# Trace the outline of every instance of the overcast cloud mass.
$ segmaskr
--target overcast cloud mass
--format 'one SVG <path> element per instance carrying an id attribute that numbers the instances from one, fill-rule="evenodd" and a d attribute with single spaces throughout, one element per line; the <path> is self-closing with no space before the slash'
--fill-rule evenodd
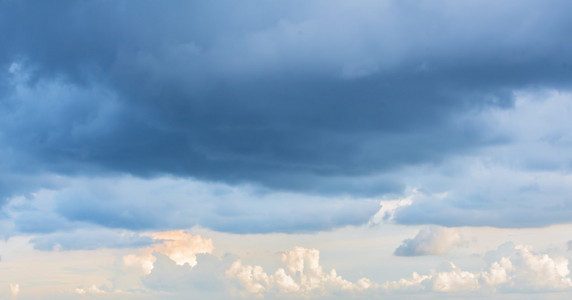
<path id="1" fill-rule="evenodd" d="M 570 1 L 392 1 L 170 1 L 65 0 L 57 1 L 0 0 L 0 237 L 25 238 L 33 251 L 122 251 L 151 248 L 162 241 L 157 232 L 199 228 L 223 234 L 321 234 L 350 227 L 374 228 L 392 225 L 415 229 L 417 235 L 399 233 L 400 242 L 386 248 L 400 260 L 413 256 L 452 255 L 473 244 L 460 235 L 458 227 L 526 229 L 569 224 L 572 220 L 572 8 Z M 202 271 L 217 270 L 217 275 L 203 275 L 225 286 L 224 291 L 235 296 L 314 297 L 391 294 L 392 284 L 365 278 L 345 279 L 318 266 L 318 249 L 291 244 L 284 252 L 317 262 L 311 268 L 320 287 L 309 286 L 295 269 L 242 277 L 258 270 L 236 257 L 232 249 L 214 259 L 211 249 L 197 252 L 209 261 Z M 515 270 L 500 258 L 482 268 L 465 272 L 453 265 L 445 276 L 457 275 L 468 290 L 510 290 L 509 282 L 568 289 L 571 285 L 563 258 L 555 258 L 559 283 L 537 283 L 530 264 L 522 263 L 528 275 L 505 277 Z M 170 277 L 153 273 L 123 280 L 140 284 L 135 299 L 174 281 L 154 282 L 156 278 L 202 278 L 184 271 L 169 254 L 149 250 L 160 272 L 180 274 Z M 438 291 L 438 271 L 414 278 L 409 288 Z M 525 262 L 532 249 L 513 245 L 507 260 Z M 24 297 L 25 285 L 2 281 L 9 297 Z M 80 286 L 77 295 L 113 293 L 110 288 Z"/>

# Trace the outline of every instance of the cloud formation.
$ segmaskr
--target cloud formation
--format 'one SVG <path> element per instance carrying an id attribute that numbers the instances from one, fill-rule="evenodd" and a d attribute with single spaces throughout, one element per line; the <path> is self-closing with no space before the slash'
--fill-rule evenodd
<path id="1" fill-rule="evenodd" d="M 505 272 L 507 275 L 507 280 L 493 280 L 492 283 L 501 284 L 501 288 L 513 289 L 536 290 L 551 290 L 568 289 L 572 288 L 572 281 L 570 277 L 569 262 L 565 257 L 559 256 L 552 256 L 548 254 L 536 253 L 533 251 L 532 247 L 524 245 L 515 245 L 511 243 L 501 245 L 497 251 L 488 254 L 489 257 L 502 256 L 500 260 L 492 264 L 489 276 L 500 273 L 502 279 Z"/>
<path id="2" fill-rule="evenodd" d="M 253 295 L 262 297 L 266 294 L 273 294 L 278 295 L 285 294 L 300 297 L 315 297 L 324 296 L 337 293 L 349 293 L 366 289 L 370 287 L 371 283 L 369 279 L 363 278 L 354 283 L 348 281 L 344 279 L 333 269 L 328 272 L 324 272 L 323 268 L 320 264 L 319 249 L 308 249 L 300 247 L 295 247 L 291 250 L 282 254 L 281 259 L 286 268 L 279 268 L 273 275 L 268 275 L 261 266 L 244 265 L 241 260 L 236 260 L 226 272 L 227 277 L 236 281 L 242 290 L 240 292 L 242 296 Z"/>
<path id="3" fill-rule="evenodd" d="M 167 177 L 148 179 L 128 177 L 94 178 L 60 178 L 60 188 L 56 190 L 41 190 L 26 198 L 14 198 L 3 208 L 11 217 L 6 222 L 10 225 L 2 228 L 6 235 L 29 234 L 42 234 L 46 237 L 37 237 L 32 241 L 44 248 L 59 244 L 65 248 L 96 248 L 98 243 L 112 247 L 145 242 L 145 238 L 122 236 L 120 231 L 161 231 L 192 227 L 197 225 L 215 230 L 237 233 L 304 232 L 327 230 L 344 226 L 365 224 L 379 208 L 378 200 L 366 198 L 334 197 L 275 191 L 247 185 L 234 186 L 221 183 L 212 183 Z M 89 237 L 81 237 L 91 231 Z"/>
<path id="4" fill-rule="evenodd" d="M 434 270 L 420 270 L 415 266 L 402 266 L 419 271 L 400 279 L 382 282 L 376 280 L 378 275 L 387 276 L 393 273 L 371 273 L 365 278 L 359 278 L 364 274 L 352 272 L 348 264 L 370 264 L 376 268 L 380 266 L 376 255 L 365 255 L 365 262 L 356 257 L 347 262 L 341 262 L 329 256 L 325 265 L 346 265 L 343 274 L 322 266 L 319 249 L 295 247 L 278 255 L 281 265 L 271 272 L 267 271 L 275 264 L 267 260 L 264 267 L 243 262 L 251 259 L 266 260 L 265 254 L 258 249 L 253 254 L 251 248 L 244 248 L 246 256 L 237 256 L 219 251 L 213 255 L 212 241 L 196 235 L 190 235 L 183 232 L 164 232 L 154 234 L 156 245 L 142 249 L 135 255 L 112 255 L 130 253 L 124 250 L 109 251 L 101 249 L 77 252 L 39 252 L 29 247 L 29 251 L 35 251 L 38 260 L 44 261 L 48 258 L 66 260 L 65 268 L 52 265 L 39 267 L 39 274 L 52 274 L 54 279 L 68 279 L 47 288 L 37 284 L 43 280 L 41 276 L 22 284 L 22 274 L 13 271 L 14 252 L 7 251 L 9 259 L 3 270 L 12 283 L 17 282 L 26 289 L 18 295 L 19 299 L 27 299 L 57 297 L 64 299 L 101 298 L 118 299 L 156 299 L 160 297 L 177 300 L 193 296 L 207 299 L 252 298 L 293 299 L 369 299 L 386 298 L 390 299 L 426 297 L 430 298 L 459 297 L 466 299 L 519 297 L 525 299 L 549 295 L 562 299 L 572 291 L 572 280 L 570 276 L 569 260 L 555 249 L 538 252 L 530 246 L 506 243 L 480 257 L 471 254 L 471 259 L 484 260 L 484 264 L 468 266 L 466 259 L 456 256 L 457 262 L 451 262 Z M 81 260 L 86 254 L 95 259 L 105 251 L 109 258 L 90 262 Z M 11 294 L 10 286 L 7 282 L 0 290 L 0 294 L 9 298 Z M 80 269 L 84 276 L 69 276 L 71 270 Z M 345 255 L 349 249 L 356 249 L 350 245 L 340 251 Z M 254 241 L 253 236 L 244 238 L 248 244 Z M 151 258 L 146 261 L 146 255 L 152 247 Z M 143 262 L 149 262 L 147 272 Z M 436 259 L 430 259 L 434 265 Z"/>
<path id="5" fill-rule="evenodd" d="M 241 260 L 236 260 L 226 272 L 226 276 L 236 282 L 240 288 L 239 293 L 245 297 L 254 296 L 261 297 L 266 296 L 300 298 L 332 296 L 347 297 L 351 295 L 358 297 L 400 294 L 412 294 L 432 292 L 455 294 L 479 293 L 483 292 L 494 293 L 564 291 L 572 290 L 572 281 L 567 259 L 561 256 L 534 252 L 530 246 L 507 243 L 487 253 L 485 259 L 489 262 L 487 268 L 481 271 L 464 270 L 450 261 L 445 270 L 438 271 L 432 270 L 427 274 L 413 273 L 411 277 L 382 283 L 377 283 L 367 278 L 363 278 L 354 283 L 344 279 L 333 270 L 328 273 L 324 272 L 320 264 L 318 250 L 298 247 L 282 254 L 282 261 L 286 267 L 277 269 L 274 274 L 267 274 L 261 266 L 244 265 Z"/>
<path id="6" fill-rule="evenodd" d="M 70 280 L 69 272 L 93 274 L 94 279 L 66 284 L 66 292 L 53 292 L 54 297 L 173 298 L 227 299 L 229 290 L 243 297 L 303 298 L 387 297 L 421 293 L 442 296 L 549 292 L 567 295 L 572 289 L 568 259 L 552 252 L 540 253 L 525 245 L 506 244 L 485 255 L 485 264 L 477 268 L 457 261 L 440 270 L 414 272 L 411 277 L 376 283 L 374 278 L 322 268 L 318 249 L 297 247 L 282 254 L 282 266 L 272 271 L 227 253 L 215 257 L 213 241 L 178 229 L 205 228 L 221 234 L 313 233 L 351 226 L 393 224 L 428 226 L 410 239 L 393 235 L 389 253 L 402 239 L 395 256 L 445 255 L 464 241 L 454 226 L 539 227 L 572 222 L 572 38 L 571 1 L 496 1 L 492 0 L 440 1 L 358 0 L 177 2 L 167 5 L 151 1 L 102 0 L 98 1 L 66 0 L 54 2 L 0 1 L 0 239 L 29 238 L 31 254 L 59 257 L 85 250 L 115 253 L 116 266 L 62 270 L 54 280 Z M 5 280 L 0 288 L 1 297 L 42 298 L 31 293 L 47 280 L 14 278 L 14 286 Z M 385 272 L 384 262 L 372 260 L 373 275 Z M 356 244 L 377 243 L 380 239 L 356 240 Z M 114 271 L 120 274 L 110 279 L 100 274 Z M 418 261 L 429 258 L 392 258 L 397 260 Z M 2 252 L 3 262 L 13 259 Z"/>
<path id="7" fill-rule="evenodd" d="M 420 275 L 414 271 L 411 278 L 404 278 L 397 281 L 389 281 L 380 286 L 387 291 L 393 291 L 404 290 L 409 291 L 430 290 L 438 292 L 450 293 L 475 291 L 481 288 L 479 281 L 480 274 L 472 273 L 461 269 L 451 262 L 449 265 L 449 270 L 440 272 L 433 272 L 428 275 Z"/>
<path id="8" fill-rule="evenodd" d="M 431 290 L 439 292 L 453 292 L 487 290 L 508 292 L 521 291 L 549 291 L 568 290 L 572 288 L 572 281 L 570 277 L 569 262 L 566 258 L 556 255 L 552 256 L 548 254 L 534 252 L 530 246 L 513 244 L 509 242 L 500 246 L 497 250 L 487 253 L 486 258 L 491 261 L 488 269 L 480 272 L 472 272 L 460 269 L 452 263 L 447 271 L 437 272 L 433 271 L 426 275 L 413 274 L 411 278 L 405 278 L 398 281 L 385 282 L 381 287 L 391 290 Z"/>
<path id="9" fill-rule="evenodd" d="M 421 168 L 411 172 L 405 172 L 402 176 L 410 176 L 409 180 L 425 188 L 422 193 L 412 194 L 412 204 L 397 211 L 393 221 L 403 224 L 434 224 L 454 227 L 461 226 L 538 227 L 567 222 L 570 216 L 570 199 L 567 195 L 571 192 L 572 140 L 568 129 L 572 124 L 568 116 L 572 108 L 571 104 L 572 94 L 555 91 L 527 92 L 518 94 L 513 110 L 491 110 L 474 116 L 511 139 L 510 143 L 491 146 L 473 154 L 454 158 L 435 168 Z"/>
<path id="10" fill-rule="evenodd" d="M 366 1 L 263 4 L 252 2 L 216 4 L 178 3 L 166 7 L 144 1 L 126 10 L 123 2 L 103 1 L 96 5 L 74 0 L 65 4 L 37 5 L 26 1 L 2 2 L 2 28 L 8 28 L 0 58 L 2 72 L 2 152 L 11 157 L 5 169 L 13 180 L 31 173 L 52 172 L 60 174 L 125 173 L 143 177 L 166 174 L 232 183 L 249 182 L 275 188 L 323 193 L 376 195 L 398 191 L 405 185 L 381 177 L 373 184 L 363 185 L 356 177 L 382 173 L 404 166 L 438 162 L 450 156 L 506 140 L 456 116 L 492 107 L 510 108 L 514 100 L 512 91 L 534 86 L 567 89 L 571 45 L 565 37 L 571 25 L 564 11 L 570 4 L 563 0 L 552 6 L 536 1 L 487 5 L 472 0 L 464 5 Z M 23 180 L 12 186 L 8 195 L 31 189 Z"/>
<path id="11" fill-rule="evenodd" d="M 458 229 L 433 226 L 422 228 L 413 239 L 405 239 L 400 246 L 395 250 L 394 254 L 398 256 L 408 256 L 431 255 L 443 255 L 448 253 L 453 247 L 463 245 L 465 243 Z"/>
<path id="12" fill-rule="evenodd" d="M 196 258 L 197 254 L 210 254 L 214 249 L 212 240 L 203 238 L 199 236 L 193 236 L 181 231 L 172 231 L 170 232 L 162 232 L 152 234 L 152 238 L 161 242 L 149 247 L 141 249 L 139 254 L 130 254 L 123 257 L 123 263 L 129 267 L 136 267 L 141 268 L 144 274 L 150 274 L 154 268 L 154 264 L 157 259 L 154 253 L 159 253 L 166 256 L 180 266 L 187 265 L 192 269 L 197 263 Z"/>
<path id="13" fill-rule="evenodd" d="M 380 169 L 378 174 L 327 175 L 322 172 L 320 176 L 293 174 L 286 179 L 297 181 L 311 190 L 285 186 L 277 191 L 293 189 L 295 197 L 310 193 L 316 207 L 330 207 L 319 205 L 328 197 L 340 193 L 348 200 L 339 211 L 331 212 L 332 220 L 323 219 L 306 226 L 303 221 L 292 224 L 281 222 L 285 227 L 260 226 L 252 224 L 237 226 L 235 220 L 227 223 L 214 219 L 192 220 L 178 228 L 198 223 L 203 226 L 225 231 L 237 229 L 252 233 L 259 228 L 267 228 L 272 231 L 321 230 L 338 226 L 363 224 L 371 217 L 373 204 L 366 201 L 353 201 L 379 188 L 375 194 L 402 192 L 405 183 L 421 191 L 412 198 L 414 204 L 390 214 L 395 222 L 405 224 L 435 224 L 449 226 L 476 226 L 521 227 L 542 226 L 570 221 L 565 196 L 570 185 L 569 171 L 572 164 L 570 137 L 567 130 L 571 125 L 566 113 L 570 111 L 570 94 L 563 92 L 529 92 L 518 93 L 512 109 L 486 109 L 472 116 L 463 115 L 457 116 L 456 122 L 478 125 L 489 134 L 505 137 L 511 141 L 488 146 L 464 155 L 452 157 L 435 165 L 423 165 L 399 169 L 390 176 Z M 113 131 L 114 118 L 123 119 L 117 112 L 120 99 L 104 87 L 79 87 L 56 78 L 47 82 L 41 80 L 30 85 L 27 79 L 15 79 L 12 83 L 17 87 L 14 95 L 7 98 L 9 110 L 5 111 L 3 138 L 22 138 L 33 132 L 40 137 L 30 139 L 50 142 L 67 135 L 95 138 Z M 40 214 L 31 212 L 18 215 L 16 230 L 24 232 L 50 232 L 56 230 L 74 228 L 74 224 L 66 221 L 85 221 L 114 228 L 162 230 L 169 229 L 160 220 L 137 217 L 144 211 L 133 208 L 131 214 L 119 215 L 115 213 L 137 203 L 114 202 L 119 210 L 106 210 L 106 198 L 117 196 L 113 195 L 92 192 L 87 195 L 77 195 L 82 201 L 61 200 L 56 213 Z M 23 139 L 8 143 L 11 148 L 6 150 L 1 184 L 5 184 L 4 196 L 24 195 L 32 199 L 40 186 L 54 191 L 66 186 L 65 179 L 82 174 L 96 174 L 104 180 L 108 175 L 102 166 L 68 163 L 65 154 L 56 160 L 42 158 L 41 147 L 32 147 L 36 153 L 9 150 L 29 140 Z M 50 110 L 74 117 L 73 127 L 64 130 L 57 127 L 66 125 L 65 119 L 42 113 Z M 22 128 L 30 117 L 39 124 L 29 124 Z M 88 151 L 93 151 L 104 144 L 98 142 Z M 55 142 L 51 147 L 58 150 L 63 143 Z M 43 99 L 42 106 L 34 103 L 40 95 Z M 35 167 L 48 163 L 55 166 L 42 166 L 40 173 Z M 296 200 L 288 200 L 295 211 Z M 12 66 L 13 72 L 26 72 Z M 530 217 L 530 208 L 534 208 L 536 213 Z M 124 198 L 134 198 L 134 195 L 120 195 Z M 173 201 L 174 206 L 185 205 Z M 517 206 L 524 201 L 527 206 Z M 81 177 L 89 180 L 95 177 Z M 231 180 L 229 186 L 237 183 Z M 307 209 L 298 207 L 298 211 Z M 541 197 L 543 202 L 536 201 Z"/>

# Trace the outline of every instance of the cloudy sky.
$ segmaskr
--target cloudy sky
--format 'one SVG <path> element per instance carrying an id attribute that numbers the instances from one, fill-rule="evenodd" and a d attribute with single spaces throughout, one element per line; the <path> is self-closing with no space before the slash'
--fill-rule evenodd
<path id="1" fill-rule="evenodd" d="M 572 289 L 572 99 L 572 2 L 556 0 L 457 1 L 391 0 L 244 1 L 0 0 L 0 299 L 12 299 L 418 299 L 569 299 Z"/>

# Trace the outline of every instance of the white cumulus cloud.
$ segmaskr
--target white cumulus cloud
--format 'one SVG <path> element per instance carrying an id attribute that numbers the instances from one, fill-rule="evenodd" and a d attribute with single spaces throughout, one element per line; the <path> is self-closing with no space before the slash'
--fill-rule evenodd
<path id="1" fill-rule="evenodd" d="M 464 292 L 484 289 L 496 291 L 552 291 L 572 289 L 572 281 L 570 277 L 569 263 L 568 259 L 555 255 L 534 252 L 530 246 L 520 245 L 515 245 L 511 243 L 502 244 L 496 251 L 491 252 L 486 255 L 493 260 L 487 269 L 480 272 L 472 272 L 463 270 L 451 262 L 449 270 L 441 272 L 432 271 L 426 275 L 420 275 L 414 272 L 410 278 L 405 278 L 395 281 L 388 281 L 380 286 L 387 291 L 405 290 L 409 291 L 422 290 L 432 290 L 438 292 Z"/>
<path id="2" fill-rule="evenodd" d="M 282 261 L 286 267 L 277 269 L 274 274 L 269 275 L 259 266 L 244 265 L 241 260 L 236 260 L 226 272 L 226 276 L 236 281 L 244 291 L 240 293 L 244 296 L 252 295 L 261 297 L 267 294 L 286 294 L 303 297 L 316 296 L 324 296 L 336 292 L 348 292 L 365 290 L 373 286 L 372 282 L 368 278 L 363 278 L 354 283 L 344 279 L 333 269 L 326 273 L 320 264 L 319 257 L 319 250 L 300 247 L 293 247 L 295 248 L 282 254 Z"/>
<path id="3" fill-rule="evenodd" d="M 415 271 L 410 278 L 403 278 L 397 281 L 389 281 L 380 286 L 385 290 L 390 291 L 406 290 L 410 291 L 431 290 L 438 292 L 457 292 L 474 291 L 480 288 L 479 280 L 480 274 L 468 272 L 463 270 L 452 263 L 449 263 L 449 270 L 441 272 L 432 271 L 427 275 L 420 275 Z"/>
<path id="4" fill-rule="evenodd" d="M 502 276 L 503 269 L 507 274 L 508 280 L 504 283 L 504 288 L 517 289 L 546 290 L 556 290 L 572 288 L 572 281 L 570 277 L 569 262 L 565 257 L 540 253 L 535 253 L 530 246 L 520 245 L 513 245 L 509 243 L 503 246 L 512 250 L 508 255 L 501 258 L 501 262 L 497 268 Z M 503 258 L 505 262 L 503 266 Z M 494 272 L 491 269 L 490 273 Z"/>

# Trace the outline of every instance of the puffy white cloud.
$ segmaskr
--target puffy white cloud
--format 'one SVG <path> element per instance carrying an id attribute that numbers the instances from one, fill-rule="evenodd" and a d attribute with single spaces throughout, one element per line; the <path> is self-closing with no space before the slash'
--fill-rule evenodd
<path id="1" fill-rule="evenodd" d="M 440 272 L 433 275 L 433 290 L 441 292 L 473 291 L 479 289 L 480 287 L 478 280 L 479 278 L 479 274 L 476 274 L 462 270 L 451 263 L 450 266 L 451 270 L 447 272 Z"/>
<path id="2" fill-rule="evenodd" d="M 247 293 L 253 294 L 258 296 L 262 296 L 262 294 L 270 283 L 268 274 L 264 272 L 263 268 L 260 266 L 243 265 L 242 260 L 237 260 L 232 265 L 230 269 L 225 272 L 226 276 L 236 279 L 241 286 L 245 289 Z M 293 279 L 284 273 L 282 268 L 282 271 L 278 272 L 277 278 L 282 284 L 285 280 L 281 276 L 287 276 L 286 280 L 293 281 Z M 298 290 L 297 285 L 295 290 Z M 245 295 L 247 294 L 243 293 L 241 294 Z"/>
<path id="3" fill-rule="evenodd" d="M 468 272 L 463 270 L 452 263 L 449 263 L 449 270 L 440 272 L 431 271 L 431 273 L 427 275 L 420 275 L 415 271 L 410 278 L 404 278 L 397 281 L 389 281 L 380 286 L 385 290 L 389 291 L 408 290 L 406 291 L 427 290 L 432 290 L 438 292 L 455 292 L 474 291 L 480 289 L 479 278 L 480 274 Z"/>
<path id="4" fill-rule="evenodd" d="M 396 281 L 389 281 L 384 283 L 381 287 L 386 290 L 390 291 L 397 290 L 402 290 L 407 289 L 405 290 L 426 289 L 424 282 L 431 279 L 431 275 L 420 275 L 414 271 L 411 278 L 403 278 Z"/>
<path id="5" fill-rule="evenodd" d="M 395 251 L 395 255 L 402 256 L 434 255 L 443 255 L 448 253 L 453 247 L 465 244 L 458 229 L 454 228 L 448 228 L 433 226 L 422 228 L 419 232 L 413 239 L 406 239 Z"/>
<path id="6" fill-rule="evenodd" d="M 360 279 L 357 283 L 353 283 L 344 279 L 333 269 L 328 272 L 324 272 L 319 260 L 319 250 L 300 247 L 294 247 L 293 249 L 281 255 L 285 268 L 278 268 L 273 275 L 268 275 L 261 266 L 244 265 L 241 260 L 236 260 L 226 272 L 226 276 L 236 281 L 244 290 L 240 292 L 243 296 L 253 295 L 261 297 L 268 293 L 279 294 L 286 294 L 303 297 L 316 296 L 324 296 L 332 293 L 341 292 L 349 292 L 365 290 L 375 286 L 369 279 L 365 278 Z"/>
<path id="7" fill-rule="evenodd" d="M 507 257 L 502 257 L 500 261 L 492 263 L 490 267 L 488 272 L 483 272 L 482 277 L 486 284 L 493 286 L 500 284 L 506 283 L 509 279 L 508 273 L 514 270 L 512 263 Z"/>
<path id="8" fill-rule="evenodd" d="M 197 254 L 211 254 L 214 249 L 214 247 L 211 239 L 205 239 L 198 235 L 194 236 L 181 231 L 171 231 L 152 234 L 152 238 L 162 242 L 146 248 L 142 249 L 140 254 L 130 254 L 123 257 L 124 264 L 128 266 L 136 266 L 141 268 L 145 274 L 150 274 L 153 268 L 153 265 L 157 258 L 152 254 L 155 252 L 160 253 L 168 257 L 178 265 L 183 265 L 187 264 L 192 268 L 197 264 L 196 257 Z"/>
<path id="9" fill-rule="evenodd" d="M 512 248 L 508 256 L 501 258 L 500 262 L 491 266 L 491 271 L 486 275 L 490 276 L 496 273 L 496 277 L 501 279 L 500 283 L 506 288 L 515 289 L 550 290 L 555 290 L 572 288 L 572 279 L 569 277 L 570 271 L 568 267 L 569 263 L 568 259 L 561 256 L 539 253 L 535 253 L 530 246 L 509 244 L 504 245 L 504 248 Z M 502 282 L 503 276 L 507 277 L 506 281 Z"/>
<path id="10" fill-rule="evenodd" d="M 419 290 L 432 290 L 438 292 L 451 292 L 474 291 L 482 289 L 509 291 L 548 291 L 563 290 L 572 288 L 572 281 L 569 275 L 568 260 L 563 257 L 533 252 L 531 246 L 517 245 L 507 243 L 487 254 L 488 258 L 493 260 L 488 269 L 480 272 L 471 272 L 461 269 L 450 262 L 450 269 L 442 272 L 431 271 L 429 275 L 420 275 L 414 271 L 412 277 L 384 283 L 381 287 L 387 291 L 404 290 L 412 291 Z"/>
<path id="11" fill-rule="evenodd" d="M 266 273 L 261 266 L 245 265 L 240 259 L 235 261 L 226 272 L 226 276 L 241 286 L 239 294 L 245 297 L 264 297 L 265 295 L 297 297 L 313 297 L 349 295 L 359 295 L 363 296 L 384 294 L 429 292 L 448 293 L 469 293 L 483 291 L 493 292 L 564 291 L 572 288 L 572 282 L 569 276 L 568 260 L 562 257 L 541 253 L 536 253 L 528 246 L 507 243 L 502 245 L 495 251 L 487 253 L 486 260 L 490 262 L 486 269 L 478 271 L 465 270 L 450 262 L 445 270 L 438 271 L 432 270 L 426 274 L 414 272 L 411 277 L 383 283 L 376 283 L 367 278 L 363 278 L 354 283 L 344 279 L 333 269 L 325 273 L 319 262 L 319 250 L 297 247 L 282 254 L 283 268 L 279 268 L 272 274 Z"/>

